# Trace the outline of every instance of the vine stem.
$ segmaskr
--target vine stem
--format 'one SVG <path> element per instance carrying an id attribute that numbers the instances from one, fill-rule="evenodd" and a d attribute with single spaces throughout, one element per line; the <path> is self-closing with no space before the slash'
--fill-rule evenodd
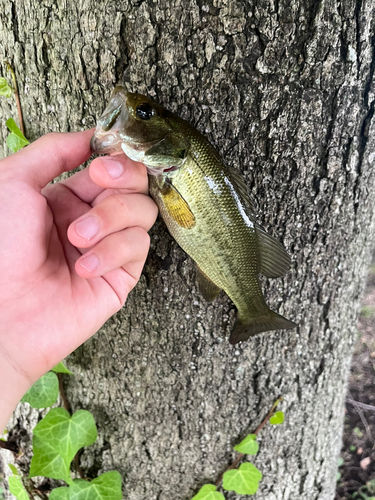
<path id="1" fill-rule="evenodd" d="M 60 394 L 64 409 L 69 413 L 71 414 L 71 408 L 68 399 L 67 399 L 63 384 L 63 378 L 61 373 L 57 373 L 58 380 L 59 384 L 59 390 Z"/>
<path id="2" fill-rule="evenodd" d="M 59 384 L 59 390 L 64 409 L 70 414 L 72 413 L 71 411 L 71 407 L 66 395 L 63 384 L 63 374 L 61 373 L 57 373 L 58 380 Z M 81 478 L 81 479 L 85 479 L 85 475 L 81 467 L 80 467 L 78 451 L 74 459 L 75 467 Z"/>
<path id="3" fill-rule="evenodd" d="M 258 435 L 258 434 L 263 428 L 272 416 L 278 404 L 282 401 L 283 397 L 279 397 L 275 402 L 267 415 L 261 423 L 257 428 L 252 434 Z M 230 470 L 238 467 L 239 464 L 245 455 L 246 454 L 240 453 L 239 453 L 234 461 L 219 477 L 215 484 L 217 488 L 220 484 L 222 480 L 225 473 Z"/>
<path id="4" fill-rule="evenodd" d="M 23 135 L 25 135 L 23 118 L 20 100 L 16 78 L 15 73 L 13 68 L 10 64 L 9 62 L 5 61 L 5 63 L 7 67 L 7 69 L 11 74 L 13 86 L 13 89 L 16 101 L 20 125 L 20 129 Z"/>
<path id="5" fill-rule="evenodd" d="M 0 440 L 0 448 L 8 450 L 12 452 L 16 455 L 19 453 L 19 448 L 17 444 L 13 442 L 4 441 Z"/>
<path id="6" fill-rule="evenodd" d="M 48 497 L 36 487 L 31 479 L 28 479 L 28 484 L 24 484 L 25 488 L 27 491 L 30 498 L 31 499 L 33 499 L 35 493 L 40 499 L 44 500 L 48 500 Z"/>

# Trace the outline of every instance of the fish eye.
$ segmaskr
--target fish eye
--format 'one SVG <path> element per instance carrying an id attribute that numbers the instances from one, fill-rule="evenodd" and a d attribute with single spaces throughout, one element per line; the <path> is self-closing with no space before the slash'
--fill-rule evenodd
<path id="1" fill-rule="evenodd" d="M 145 120 L 149 120 L 154 114 L 154 110 L 152 106 L 148 103 L 144 103 L 139 105 L 138 105 L 136 109 L 136 114 L 140 119 Z"/>

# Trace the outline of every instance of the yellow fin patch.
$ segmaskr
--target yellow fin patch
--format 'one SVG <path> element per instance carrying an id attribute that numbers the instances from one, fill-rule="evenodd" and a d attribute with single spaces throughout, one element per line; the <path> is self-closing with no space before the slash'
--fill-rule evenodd
<path id="1" fill-rule="evenodd" d="M 162 198 L 169 215 L 174 219 L 177 224 L 186 229 L 192 229 L 195 225 L 195 218 L 189 207 L 187 203 L 180 194 L 174 187 L 171 183 L 166 183 L 163 188 L 160 192 Z"/>

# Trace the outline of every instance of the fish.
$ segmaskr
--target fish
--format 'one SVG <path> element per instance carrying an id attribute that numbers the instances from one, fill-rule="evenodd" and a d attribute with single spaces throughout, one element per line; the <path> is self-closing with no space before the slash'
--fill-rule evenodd
<path id="1" fill-rule="evenodd" d="M 98 121 L 91 143 L 92 150 L 97 153 L 114 155 L 124 153 L 134 161 L 142 162 L 147 168 L 149 176 L 149 190 L 171 235 L 181 247 L 196 263 L 198 288 L 200 292 L 207 301 L 213 301 L 223 289 L 237 307 L 237 319 L 229 339 L 230 344 L 236 344 L 262 332 L 296 328 L 296 324 L 271 310 L 266 303 L 260 286 L 259 274 L 269 278 L 282 277 L 289 269 L 291 260 L 283 245 L 259 225 L 242 176 L 235 168 L 226 166 L 218 152 L 202 134 L 186 121 L 167 110 L 144 95 L 129 92 L 121 84 L 114 89 L 107 106 Z"/>

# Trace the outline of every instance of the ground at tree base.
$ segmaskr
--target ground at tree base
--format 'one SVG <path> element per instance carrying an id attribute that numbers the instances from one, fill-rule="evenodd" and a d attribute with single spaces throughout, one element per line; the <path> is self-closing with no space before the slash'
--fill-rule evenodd
<path id="1" fill-rule="evenodd" d="M 336 497 L 335 500 L 375 500 L 375 494 L 375 252 L 374 252 L 368 278 L 358 325 L 358 339 L 354 351 L 346 405 L 346 411 L 343 435 L 343 445 L 340 458 Z M 354 404 L 350 400 L 360 402 L 373 408 L 360 407 Z"/>

